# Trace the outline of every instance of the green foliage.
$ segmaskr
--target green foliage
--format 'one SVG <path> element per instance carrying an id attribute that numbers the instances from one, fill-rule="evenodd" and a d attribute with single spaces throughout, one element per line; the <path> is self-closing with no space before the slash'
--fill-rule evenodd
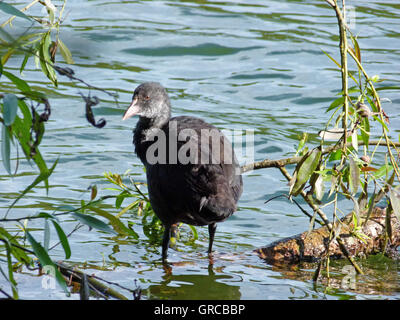
<path id="1" fill-rule="evenodd" d="M 143 183 L 134 181 L 130 175 L 129 176 L 129 170 L 122 175 L 110 172 L 104 173 L 104 175 L 107 181 L 114 185 L 114 187 L 109 187 L 105 189 L 118 192 L 115 198 L 115 207 L 122 210 L 115 216 L 119 218 L 128 213 L 133 213 L 135 217 L 141 219 L 142 230 L 145 235 L 150 241 L 151 243 L 160 244 L 164 230 L 162 223 L 153 210 L 146 193 L 141 190 L 141 187 L 146 185 Z M 191 240 L 194 241 L 199 238 L 196 228 L 190 225 L 190 229 L 192 234 Z M 132 198 L 135 200 L 123 208 L 122 204 L 126 198 Z M 130 184 L 124 183 L 124 180 L 129 180 Z M 179 232 L 177 232 L 178 238 L 179 240 Z M 131 220 L 130 224 L 134 224 Z"/>
<path id="2" fill-rule="evenodd" d="M 2 82 L 8 82 L 11 86 L 6 89 L 1 86 L 0 96 L 1 159 L 7 174 L 12 175 L 14 165 L 11 156 L 13 148 L 20 148 L 23 152 L 23 157 L 35 165 L 39 172 L 30 184 L 26 186 L 14 200 L 3 217 L 0 217 L 0 222 L 17 221 L 23 233 L 7 231 L 5 227 L 0 226 L 0 255 L 6 254 L 8 273 L 1 271 L 4 278 L 10 285 L 13 298 L 18 299 L 17 283 L 14 278 L 15 268 L 21 265 L 33 266 L 33 257 L 38 258 L 42 268 L 51 267 L 58 283 L 65 292 L 69 294 L 65 280 L 49 255 L 50 251 L 54 246 L 50 248 L 51 224 L 65 253 L 65 259 L 69 259 L 72 253 L 68 237 L 82 225 L 117 236 L 130 236 L 137 239 L 137 234 L 132 230 L 124 225 L 119 218 L 95 206 L 106 198 L 95 200 L 98 190 L 92 187 L 91 200 L 85 204 L 82 200 L 82 206 L 77 208 L 71 207 L 61 207 L 53 212 L 41 212 L 36 215 L 26 217 L 12 218 L 12 209 L 18 201 L 39 184 L 43 182 L 48 192 L 49 186 L 49 178 L 57 166 L 58 158 L 49 169 L 40 151 L 40 144 L 45 133 L 45 125 L 51 114 L 51 106 L 45 93 L 37 89 L 33 90 L 29 84 L 21 78 L 14 68 L 8 68 L 7 63 L 12 56 L 22 56 L 19 73 L 22 73 L 31 57 L 35 60 L 36 65 L 51 82 L 56 87 L 58 83 L 55 69 L 56 53 L 60 53 L 66 63 L 73 63 L 72 55 L 68 48 L 59 37 L 59 29 L 61 25 L 65 2 L 57 12 L 51 0 L 37 2 L 46 7 L 48 16 L 41 19 L 34 17 L 30 17 L 13 6 L 4 2 L 0 2 L 0 11 L 12 16 L 0 27 L 0 78 Z M 16 17 L 28 20 L 36 24 L 40 23 L 42 28 L 36 28 L 34 32 L 25 32 L 17 38 L 13 36 L 4 29 Z M 43 245 L 37 241 L 27 226 L 32 219 L 40 219 L 44 220 L 43 237 Z M 68 215 L 77 221 L 77 226 L 68 236 L 63 230 L 59 215 Z M 44 111 L 40 114 L 37 109 L 39 105 L 44 106 Z M 101 220 L 105 218 L 109 224 Z M 18 168 L 19 156 L 16 166 Z M 24 238 L 29 242 L 25 243 Z"/>
<path id="3" fill-rule="evenodd" d="M 292 187 L 289 193 L 294 196 L 297 196 L 303 189 L 307 181 L 309 180 L 313 173 L 318 167 L 321 156 L 321 151 L 318 149 L 313 149 L 304 155 L 302 159 L 298 164 L 293 175 L 294 176 Z"/>
<path id="4" fill-rule="evenodd" d="M 22 12 L 15 8 L 13 6 L 2 1 L 1 3 L 0 1 L 0 10 L 4 12 L 13 16 L 17 16 L 25 19 L 31 21 L 31 19 Z"/>
<path id="5" fill-rule="evenodd" d="M 47 250 L 39 243 L 38 243 L 30 233 L 31 232 L 26 231 L 26 235 L 27 239 L 31 245 L 33 250 L 35 254 L 39 260 L 42 267 L 50 266 L 55 274 L 55 279 L 56 277 L 57 282 L 68 296 L 70 294 L 67 287 L 65 280 L 60 272 L 49 256 Z"/>
<path id="6" fill-rule="evenodd" d="M 127 198 L 134 198 L 135 200 L 128 205 L 122 208 L 123 209 L 115 216 L 120 217 L 131 211 L 138 217 L 141 218 L 142 226 L 144 234 L 154 243 L 158 243 L 162 237 L 163 229 L 162 223 L 155 214 L 151 206 L 147 195 L 140 190 L 140 187 L 144 185 L 143 183 L 135 182 L 129 176 L 129 171 L 122 175 L 109 172 L 103 174 L 108 181 L 116 187 L 105 188 L 108 190 L 116 191 L 120 194 L 116 195 L 115 206 L 117 209 L 121 209 L 123 201 Z M 123 182 L 124 178 L 130 178 L 130 186 Z"/>
<path id="7" fill-rule="evenodd" d="M 334 208 L 334 219 L 338 218 L 336 211 L 340 211 L 338 203 L 339 196 L 343 196 L 353 201 L 353 234 L 364 242 L 367 238 L 362 232 L 363 223 L 368 220 L 373 208 L 384 196 L 396 215 L 400 217 L 399 186 L 395 187 L 400 181 L 399 159 L 400 151 L 395 143 L 389 138 L 389 118 L 382 107 L 378 91 L 397 88 L 383 86 L 378 74 L 370 78 L 361 63 L 361 49 L 356 37 L 351 34 L 349 29 L 344 30 L 350 37 L 351 43 L 348 43 L 348 52 L 343 53 L 341 45 L 342 63 L 349 57 L 353 58 L 358 68 L 358 78 L 356 73 L 352 74 L 329 54 L 323 51 L 342 73 L 342 90 L 325 111 L 332 113 L 326 127 L 319 134 L 322 139 L 319 146 L 309 151 L 305 143 L 305 135 L 300 141 L 296 154 L 302 156 L 293 173 L 290 183 L 289 195 L 296 196 L 303 191 L 302 195 L 306 197 L 306 201 L 319 204 L 318 209 L 332 203 Z M 323 186 L 325 182 L 330 182 L 330 186 L 325 203 L 321 202 L 325 193 Z M 379 145 L 386 147 L 386 154 L 382 163 L 382 153 L 376 152 Z M 381 132 L 371 144 L 372 130 L 378 128 L 373 132 Z M 355 82 L 353 86 L 348 89 L 347 80 Z M 376 83 L 380 84 L 379 88 L 375 88 Z"/>

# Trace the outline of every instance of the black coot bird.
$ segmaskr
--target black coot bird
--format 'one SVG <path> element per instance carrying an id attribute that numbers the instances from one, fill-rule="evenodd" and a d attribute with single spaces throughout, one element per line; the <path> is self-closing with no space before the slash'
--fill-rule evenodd
<path id="1" fill-rule="evenodd" d="M 239 166 L 230 143 L 226 137 L 215 127 L 196 117 L 180 116 L 171 118 L 171 107 L 167 92 L 158 82 L 147 82 L 140 85 L 135 89 L 131 104 L 123 116 L 123 120 L 136 115 L 140 116 L 134 132 L 133 141 L 136 153 L 145 166 L 146 170 L 149 198 L 153 209 L 164 225 L 165 229 L 162 246 L 162 260 L 166 259 L 171 233 L 171 226 L 179 222 L 200 226 L 208 225 L 209 233 L 209 242 L 208 253 L 211 253 L 217 222 L 222 222 L 233 214 L 236 210 L 236 204 L 242 192 L 242 179 Z"/>

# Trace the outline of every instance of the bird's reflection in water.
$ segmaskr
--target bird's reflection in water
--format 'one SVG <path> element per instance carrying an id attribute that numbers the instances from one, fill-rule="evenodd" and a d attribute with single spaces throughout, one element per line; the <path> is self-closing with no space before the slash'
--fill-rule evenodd
<path id="1" fill-rule="evenodd" d="M 208 267 L 199 269 L 198 264 L 192 261 L 172 262 L 163 264 L 164 272 L 161 283 L 148 286 L 149 299 L 165 298 L 189 300 L 204 299 L 223 299 L 232 300 L 241 299 L 240 286 L 230 285 L 226 284 L 236 280 L 235 276 L 224 274 L 216 274 L 213 265 L 212 257 L 210 257 Z M 185 266 L 186 273 L 188 265 L 193 265 L 193 274 L 179 274 L 181 266 Z"/>

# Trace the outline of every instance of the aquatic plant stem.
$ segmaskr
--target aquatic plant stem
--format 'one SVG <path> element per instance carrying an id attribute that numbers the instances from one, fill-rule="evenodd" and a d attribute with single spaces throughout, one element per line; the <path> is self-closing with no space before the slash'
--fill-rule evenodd
<path id="1" fill-rule="evenodd" d="M 337 4 L 336 0 L 334 8 L 338 22 L 340 38 L 340 46 L 341 64 L 342 86 L 342 91 L 344 99 L 343 108 L 343 112 L 342 127 L 345 133 L 347 131 L 348 115 L 348 104 L 349 100 L 348 87 L 348 73 L 347 54 L 348 48 L 346 28 L 345 21 L 345 0 L 342 0 L 342 12 Z M 347 146 L 346 148 L 347 140 L 347 134 L 343 134 L 343 143 L 342 145 L 343 149 L 342 158 L 342 163 L 346 157 L 347 151 Z"/>

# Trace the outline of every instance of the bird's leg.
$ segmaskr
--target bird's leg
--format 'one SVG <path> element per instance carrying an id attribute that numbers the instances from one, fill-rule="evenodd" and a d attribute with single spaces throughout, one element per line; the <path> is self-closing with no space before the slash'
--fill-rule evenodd
<path id="1" fill-rule="evenodd" d="M 162 248 L 162 260 L 165 261 L 167 257 L 167 253 L 169 245 L 171 229 L 171 225 L 166 225 L 165 228 L 163 237 Z"/>
<path id="2" fill-rule="evenodd" d="M 170 228 L 170 237 L 169 246 L 170 248 L 174 248 L 176 245 L 177 238 L 177 234 L 178 230 L 177 231 L 178 225 L 176 224 L 172 224 Z"/>
<path id="3" fill-rule="evenodd" d="M 212 251 L 212 247 L 217 226 L 216 223 L 212 223 L 208 225 L 209 235 L 209 244 L 208 253 L 210 254 Z"/>

